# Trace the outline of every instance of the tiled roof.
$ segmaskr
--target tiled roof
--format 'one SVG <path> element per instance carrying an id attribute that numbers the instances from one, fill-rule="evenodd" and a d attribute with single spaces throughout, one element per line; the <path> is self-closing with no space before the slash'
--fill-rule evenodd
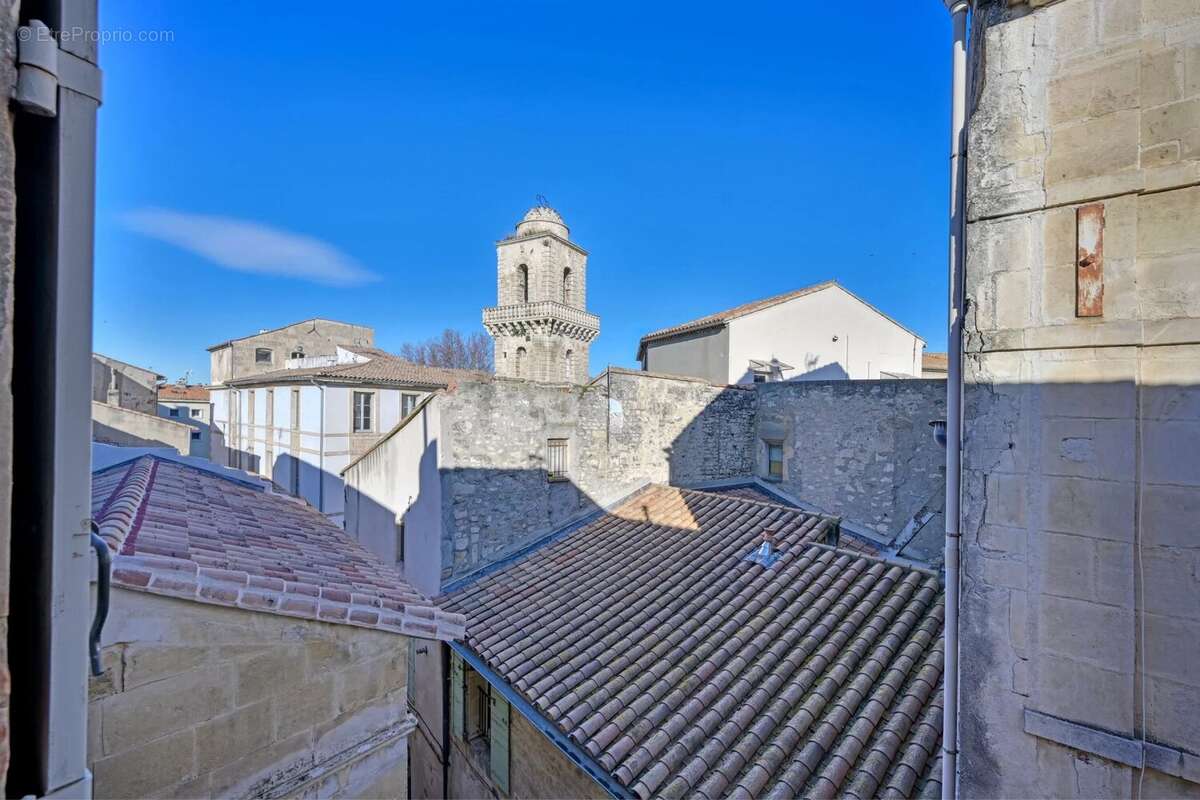
<path id="1" fill-rule="evenodd" d="M 462 637 L 464 620 L 459 614 L 444 611 L 403 581 L 401 575 L 370 553 L 305 502 L 168 460 L 145 456 L 93 474 L 92 515 L 113 552 L 113 585 L 213 604 L 447 640 Z"/>
<path id="2" fill-rule="evenodd" d="M 488 379 L 489 374 L 477 371 L 423 366 L 374 348 L 354 348 L 353 352 L 368 358 L 365 362 L 327 366 L 277 370 L 230 381 L 231 385 L 259 385 L 295 381 L 307 381 L 313 378 L 368 384 L 396 385 L 429 388 L 443 388 L 455 386 L 459 381 Z"/>
<path id="3" fill-rule="evenodd" d="M 940 776 L 943 594 L 937 575 L 819 544 L 835 521 L 783 506 L 697 491 L 651 486 L 587 526 L 449 595 L 446 607 L 468 616 L 466 645 L 634 796 L 743 798 L 940 796 Z M 769 568 L 743 559 L 758 544 L 765 525 L 777 526 L 777 560 Z"/>
<path id="4" fill-rule="evenodd" d="M 199 385 L 189 385 L 167 384 L 159 387 L 158 396 L 160 400 L 199 401 L 205 402 L 209 400 L 209 390 L 207 386 Z"/>

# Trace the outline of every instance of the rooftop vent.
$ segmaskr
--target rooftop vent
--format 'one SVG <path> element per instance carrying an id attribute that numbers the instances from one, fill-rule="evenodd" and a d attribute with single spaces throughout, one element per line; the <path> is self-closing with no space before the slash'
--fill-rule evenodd
<path id="1" fill-rule="evenodd" d="M 775 541 L 780 526 L 772 524 L 763 528 L 761 542 L 753 551 L 745 556 L 743 560 L 753 562 L 767 568 L 771 567 L 781 556 L 775 548 Z"/>

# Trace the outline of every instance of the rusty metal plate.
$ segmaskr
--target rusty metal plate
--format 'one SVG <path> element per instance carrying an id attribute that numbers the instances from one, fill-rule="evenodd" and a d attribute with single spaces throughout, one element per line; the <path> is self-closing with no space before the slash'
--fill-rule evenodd
<path id="1" fill-rule="evenodd" d="M 1105 220 L 1103 203 L 1094 203 L 1077 208 L 1076 312 L 1076 317 L 1098 317 L 1103 315 L 1103 237 Z"/>

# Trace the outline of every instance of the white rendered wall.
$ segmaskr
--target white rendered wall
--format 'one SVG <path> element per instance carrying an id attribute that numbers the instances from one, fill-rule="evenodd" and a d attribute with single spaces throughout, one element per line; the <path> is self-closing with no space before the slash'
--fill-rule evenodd
<path id="1" fill-rule="evenodd" d="M 785 380 L 878 379 L 881 372 L 919 377 L 923 341 L 839 287 L 833 286 L 730 321 L 729 326 L 729 383 L 750 383 L 749 361 L 777 359 L 795 368 L 784 373 Z"/>

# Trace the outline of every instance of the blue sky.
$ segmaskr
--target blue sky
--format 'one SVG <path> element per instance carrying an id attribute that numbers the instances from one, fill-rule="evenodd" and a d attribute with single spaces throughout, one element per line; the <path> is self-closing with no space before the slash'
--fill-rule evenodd
<path id="1" fill-rule="evenodd" d="M 592 373 L 609 363 L 632 366 L 641 333 L 832 277 L 925 337 L 930 350 L 945 349 L 949 18 L 938 0 L 865 6 L 839 3 L 704 4 L 526 3 L 380 3 L 356 19 L 339 17 L 336 3 L 274 3 L 104 0 L 101 23 L 106 29 L 172 31 L 173 42 L 111 42 L 100 52 L 105 81 L 98 136 L 95 349 L 177 378 L 190 368 L 194 380 L 208 379 L 207 345 L 315 315 L 373 325 L 378 345 L 391 350 L 449 327 L 480 331 L 480 309 L 495 302 L 495 246 L 541 193 L 565 216 L 574 240 L 589 251 L 589 306 L 603 326 L 592 350 Z"/>

